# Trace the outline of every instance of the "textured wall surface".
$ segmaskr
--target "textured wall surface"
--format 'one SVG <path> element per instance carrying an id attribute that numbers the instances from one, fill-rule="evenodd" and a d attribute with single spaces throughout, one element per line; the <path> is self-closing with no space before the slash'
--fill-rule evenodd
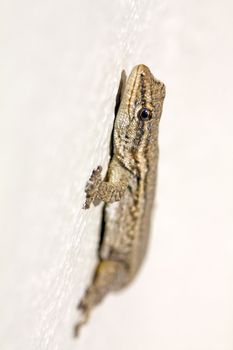
<path id="1" fill-rule="evenodd" d="M 82 1 L 78 0 L 22 1 L 11 0 L 2 4 L 1 22 L 4 26 L 1 58 L 5 87 L 2 91 L 0 139 L 1 208 L 0 229 L 0 350 L 73 350 L 109 349 L 208 350 L 233 350 L 233 244 L 232 231 L 233 192 L 232 121 L 233 42 L 232 1 L 190 1 L 180 0 L 154 1 L 114 0 Z M 137 63 L 147 64 L 155 75 L 166 84 L 167 93 L 160 131 L 160 160 L 156 210 L 149 254 L 139 276 L 132 286 L 118 295 L 111 295 L 93 312 L 90 322 L 83 330 L 79 340 L 72 339 L 72 328 L 78 316 L 75 308 L 90 280 L 96 260 L 101 208 L 97 207 L 87 211 L 81 209 L 84 199 L 84 187 L 92 169 L 100 164 L 106 168 L 109 157 L 109 145 L 114 115 L 114 103 L 122 68 L 128 71 Z"/>

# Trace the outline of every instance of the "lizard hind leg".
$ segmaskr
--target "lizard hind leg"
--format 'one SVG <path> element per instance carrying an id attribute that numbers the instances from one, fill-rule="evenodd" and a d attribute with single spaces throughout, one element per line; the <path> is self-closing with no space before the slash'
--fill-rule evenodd
<path id="1" fill-rule="evenodd" d="M 105 296 L 107 294 L 111 291 L 115 291 L 120 289 L 127 274 L 126 273 L 125 265 L 119 261 L 105 260 L 101 260 L 98 265 L 92 283 L 86 292 L 83 298 L 79 304 L 78 308 L 82 313 L 82 318 L 78 324 L 76 325 L 74 330 L 75 336 L 78 336 L 81 327 L 88 321 L 90 313 L 93 307 L 100 303 Z"/>

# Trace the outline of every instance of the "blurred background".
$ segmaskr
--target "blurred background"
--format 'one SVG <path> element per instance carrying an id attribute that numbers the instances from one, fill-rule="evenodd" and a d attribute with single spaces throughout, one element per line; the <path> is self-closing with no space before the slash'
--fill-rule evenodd
<path id="1" fill-rule="evenodd" d="M 138 0 L 78 0 L 20 1 L 12 0 L 2 2 L 1 19 L 2 29 L 1 62 L 3 81 L 1 89 L 0 157 L 0 350 L 122 349 L 195 350 L 233 350 L 233 184 L 233 121 L 232 87 L 233 75 L 233 40 L 232 1 Z M 90 281 L 95 266 L 101 216 L 101 206 L 86 211 L 82 210 L 85 184 L 93 168 L 101 164 L 106 169 L 109 158 L 109 143 L 113 124 L 115 99 L 122 69 L 129 73 L 133 66 L 140 63 L 148 65 L 155 76 L 166 84 L 167 93 L 160 128 L 160 156 L 158 186 L 149 251 L 144 265 L 136 281 L 121 293 L 109 295 L 101 305 L 93 311 L 90 321 L 77 340 L 72 337 L 73 326 L 78 318 L 76 307 Z"/>

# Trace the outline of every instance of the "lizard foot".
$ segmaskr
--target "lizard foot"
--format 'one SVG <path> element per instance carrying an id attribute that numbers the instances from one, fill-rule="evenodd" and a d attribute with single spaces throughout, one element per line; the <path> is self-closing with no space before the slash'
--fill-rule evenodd
<path id="1" fill-rule="evenodd" d="M 93 170 L 91 175 L 87 183 L 85 190 L 86 195 L 86 199 L 84 204 L 83 209 L 88 209 L 93 201 L 95 200 L 98 190 L 99 186 L 102 181 L 101 175 L 102 169 L 101 165 L 100 167 L 99 165 L 97 168 Z"/>

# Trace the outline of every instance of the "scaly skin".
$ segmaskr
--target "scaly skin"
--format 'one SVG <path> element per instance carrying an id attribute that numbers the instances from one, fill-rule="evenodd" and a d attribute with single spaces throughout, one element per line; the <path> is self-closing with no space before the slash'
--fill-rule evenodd
<path id="1" fill-rule="evenodd" d="M 144 65 L 137 65 L 132 71 L 125 85 L 120 104 L 115 120 L 113 134 L 113 155 L 110 161 L 106 177 L 103 181 L 101 175 L 102 168 L 99 166 L 92 174 L 86 187 L 86 201 L 84 206 L 87 210 L 95 200 L 105 202 L 104 215 L 103 237 L 100 243 L 99 252 L 99 261 L 92 282 L 79 305 L 79 309 L 82 310 L 83 318 L 75 328 L 75 334 L 77 335 L 81 326 L 86 322 L 93 307 L 103 299 L 107 293 L 118 290 L 126 286 L 134 277 L 141 265 L 145 254 L 149 236 L 150 220 L 154 197 L 157 173 L 158 153 L 158 131 L 165 92 L 165 85 L 154 78 L 149 69 Z"/>

